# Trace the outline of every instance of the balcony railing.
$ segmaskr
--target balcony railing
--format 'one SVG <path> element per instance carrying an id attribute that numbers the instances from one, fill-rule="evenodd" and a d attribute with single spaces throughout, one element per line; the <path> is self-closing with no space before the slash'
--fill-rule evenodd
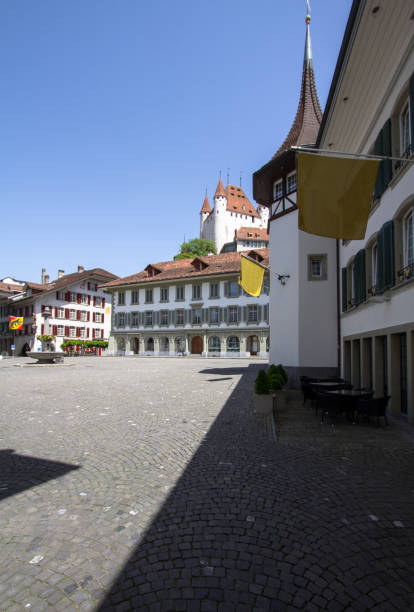
<path id="1" fill-rule="evenodd" d="M 398 271 L 397 274 L 397 281 L 401 283 L 402 282 L 414 276 L 414 262 L 412 262 L 406 266 Z"/>

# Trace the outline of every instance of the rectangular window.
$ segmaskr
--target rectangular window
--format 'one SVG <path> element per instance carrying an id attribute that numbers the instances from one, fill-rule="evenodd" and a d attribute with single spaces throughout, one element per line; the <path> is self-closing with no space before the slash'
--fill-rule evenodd
<path id="1" fill-rule="evenodd" d="M 160 290 L 160 301 L 163 302 L 168 302 L 169 298 L 169 292 L 167 287 L 162 287 Z"/>
<path id="2" fill-rule="evenodd" d="M 327 254 L 309 254 L 308 257 L 308 281 L 322 281 L 327 280 Z"/>
<path id="3" fill-rule="evenodd" d="M 87 312 L 85 311 L 81 311 L 81 316 L 80 320 L 86 322 L 87 320 Z"/>
<path id="4" fill-rule="evenodd" d="M 185 298 L 185 287 L 183 286 L 177 286 L 176 289 L 176 301 L 183 301 Z"/>
<path id="5" fill-rule="evenodd" d="M 138 304 L 139 302 L 139 290 L 133 290 L 131 293 L 131 304 Z"/>
<path id="6" fill-rule="evenodd" d="M 64 326 L 60 325 L 58 325 L 57 328 L 57 336 L 64 336 Z"/>
<path id="7" fill-rule="evenodd" d="M 81 328 L 80 331 L 80 337 L 85 338 L 86 336 L 86 328 Z"/>
<path id="8" fill-rule="evenodd" d="M 59 307 L 58 309 L 58 313 L 57 317 L 62 319 L 66 317 L 65 316 L 64 308 Z"/>
<path id="9" fill-rule="evenodd" d="M 146 289 L 145 292 L 145 303 L 152 303 L 153 301 L 153 289 Z"/>
<path id="10" fill-rule="evenodd" d="M 179 309 L 181 310 L 176 310 L 176 325 L 184 325 L 184 310 L 183 310 Z"/>
<path id="11" fill-rule="evenodd" d="M 144 314 L 144 325 L 148 326 L 152 326 L 153 324 L 153 312 L 151 311 L 146 311 Z"/>
<path id="12" fill-rule="evenodd" d="M 87 304 L 88 300 L 87 295 L 85 294 L 81 294 L 81 303 L 83 304 Z"/>
<path id="13" fill-rule="evenodd" d="M 238 297 L 239 295 L 239 285 L 237 281 L 232 281 L 234 282 L 229 282 L 229 297 Z"/>
<path id="14" fill-rule="evenodd" d="M 403 156 L 407 155 L 408 157 L 410 154 L 410 124 L 409 101 L 407 101 L 400 115 L 400 154 Z"/>
<path id="15" fill-rule="evenodd" d="M 96 338 L 100 338 L 101 336 L 101 330 L 99 329 L 94 329 L 94 337 Z"/>
<path id="16" fill-rule="evenodd" d="M 201 285 L 193 285 L 192 288 L 192 298 L 193 300 L 197 300 L 201 299 Z"/>
<path id="17" fill-rule="evenodd" d="M 199 308 L 194 308 L 192 311 L 192 324 L 201 324 L 201 309 Z"/>
<path id="18" fill-rule="evenodd" d="M 296 172 L 293 172 L 287 176 L 287 194 L 289 194 L 296 191 L 297 187 Z"/>
<path id="19" fill-rule="evenodd" d="M 209 322 L 212 324 L 217 324 L 219 321 L 219 309 L 216 307 L 209 309 Z"/>
<path id="20" fill-rule="evenodd" d="M 101 307 L 102 305 L 102 297 L 99 296 L 95 296 L 95 306 Z M 86 302 L 83 303 L 87 303 L 87 295 L 86 297 L 85 295 L 86 301 Z"/>
<path id="21" fill-rule="evenodd" d="M 139 313 L 137 312 L 132 312 L 131 319 L 131 325 L 134 327 L 138 327 L 139 323 Z"/>
<path id="22" fill-rule="evenodd" d="M 256 305 L 249 305 L 248 308 L 248 321 L 251 322 L 257 322 L 258 320 L 258 306 Z"/>
<path id="23" fill-rule="evenodd" d="M 311 276 L 314 277 L 321 277 L 322 275 L 322 263 L 320 259 L 311 259 Z"/>
<path id="24" fill-rule="evenodd" d="M 236 306 L 230 306 L 228 310 L 228 322 L 230 323 L 234 323 L 238 322 L 238 307 Z"/>
<path id="25" fill-rule="evenodd" d="M 118 292 L 118 305 L 125 305 L 125 292 Z"/>
<path id="26" fill-rule="evenodd" d="M 273 197 L 274 201 L 279 199 L 282 198 L 283 192 L 283 180 L 279 180 L 273 183 Z"/>
<path id="27" fill-rule="evenodd" d="M 413 212 L 412 210 L 404 217 L 403 224 L 403 253 L 404 267 L 411 265 L 414 261 L 413 234 Z"/>
<path id="28" fill-rule="evenodd" d="M 169 314 L 168 310 L 161 310 L 160 313 L 160 325 L 164 326 L 168 325 L 169 321 Z"/>
<path id="29" fill-rule="evenodd" d="M 217 283 L 213 283 L 211 284 L 210 285 L 210 298 L 218 298 L 219 296 L 219 284 Z"/>
<path id="30" fill-rule="evenodd" d="M 71 302 L 75 302 L 77 301 L 77 297 L 76 294 L 71 292 L 70 295 L 70 300 Z"/>
<path id="31" fill-rule="evenodd" d="M 69 330 L 69 336 L 71 337 L 75 337 L 76 328 L 74 327 L 70 327 Z"/>
<path id="32" fill-rule="evenodd" d="M 119 313 L 118 316 L 118 324 L 120 327 L 124 327 L 125 325 L 125 313 Z"/>
<path id="33" fill-rule="evenodd" d="M 68 317 L 72 320 L 76 320 L 76 311 L 74 309 L 70 309 L 70 317 Z"/>
<path id="34" fill-rule="evenodd" d="M 95 315 L 95 322 L 100 323 L 102 322 L 102 316 L 100 312 L 96 312 Z"/>

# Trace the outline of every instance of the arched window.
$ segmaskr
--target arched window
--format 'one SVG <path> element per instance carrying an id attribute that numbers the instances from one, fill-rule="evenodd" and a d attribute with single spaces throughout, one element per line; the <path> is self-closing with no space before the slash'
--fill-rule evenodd
<path id="1" fill-rule="evenodd" d="M 232 336 L 227 339 L 227 351 L 230 352 L 240 352 L 240 345 L 239 338 L 235 336 Z"/>
<path id="2" fill-rule="evenodd" d="M 185 352 L 185 342 L 183 338 L 179 337 L 175 339 L 175 352 L 180 354 L 184 354 Z"/>
<path id="3" fill-rule="evenodd" d="M 152 337 L 149 337 L 146 343 L 146 351 L 151 352 L 155 351 L 154 350 L 154 341 Z"/>
<path id="4" fill-rule="evenodd" d="M 220 341 L 219 337 L 215 336 L 213 336 L 209 338 L 208 348 L 209 352 L 220 352 Z"/>
<path id="5" fill-rule="evenodd" d="M 162 337 L 160 341 L 160 352 L 164 353 L 168 353 L 169 351 L 169 341 L 168 337 Z"/>

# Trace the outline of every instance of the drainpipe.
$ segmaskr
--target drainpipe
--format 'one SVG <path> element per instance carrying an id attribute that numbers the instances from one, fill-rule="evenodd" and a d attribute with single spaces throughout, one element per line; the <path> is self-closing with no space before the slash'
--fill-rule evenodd
<path id="1" fill-rule="evenodd" d="M 339 241 L 337 238 L 336 243 L 336 256 L 337 278 L 337 339 L 337 349 L 338 371 L 338 376 L 342 372 L 340 371 L 341 361 L 341 324 L 340 295 L 340 262 Z"/>

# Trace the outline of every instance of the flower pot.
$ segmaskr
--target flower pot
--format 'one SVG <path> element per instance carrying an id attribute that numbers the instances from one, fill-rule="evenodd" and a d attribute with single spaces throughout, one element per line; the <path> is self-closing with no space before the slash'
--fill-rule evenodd
<path id="1" fill-rule="evenodd" d="M 256 414 L 267 415 L 272 413 L 273 407 L 273 398 L 271 394 L 259 394 L 253 393 L 253 409 Z"/>

